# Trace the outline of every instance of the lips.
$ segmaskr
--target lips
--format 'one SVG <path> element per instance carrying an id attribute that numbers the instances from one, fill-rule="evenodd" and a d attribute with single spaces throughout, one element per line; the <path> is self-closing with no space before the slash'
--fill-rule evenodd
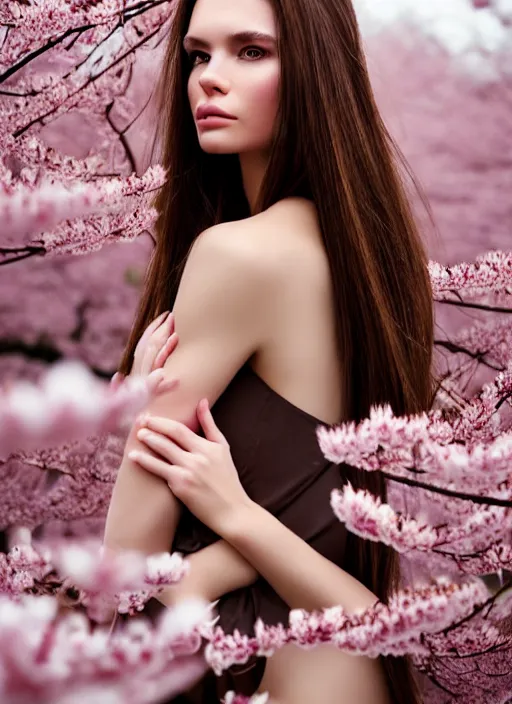
<path id="1" fill-rule="evenodd" d="M 201 120 L 205 119 L 210 116 L 221 117 L 229 119 L 237 119 L 236 117 L 224 111 L 219 108 L 212 106 L 200 106 L 196 112 L 196 119 Z"/>

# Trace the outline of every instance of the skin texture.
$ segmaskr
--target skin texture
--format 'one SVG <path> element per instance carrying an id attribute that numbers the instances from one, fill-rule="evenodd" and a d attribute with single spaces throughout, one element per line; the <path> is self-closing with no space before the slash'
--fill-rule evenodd
<path id="1" fill-rule="evenodd" d="M 200 105 L 211 105 L 222 109 L 236 118 L 217 129 L 204 129 L 196 122 L 199 144 L 205 152 L 213 154 L 239 154 L 245 190 L 250 204 L 254 203 L 267 163 L 279 101 L 279 81 L 280 63 L 277 51 L 277 29 L 271 6 L 266 0 L 205 0 L 199 0 L 194 8 L 185 43 L 192 65 L 188 86 L 188 96 L 193 116 Z M 247 30 L 264 33 L 274 38 L 266 40 L 241 41 L 230 39 L 228 35 Z M 191 41 L 189 37 L 201 39 L 208 43 L 207 47 Z"/>
<path id="2" fill-rule="evenodd" d="M 205 400 L 198 403 L 198 419 L 206 437 L 201 437 L 182 424 L 172 420 L 145 415 L 140 420 L 140 428 L 137 435 L 147 449 L 129 454 L 140 465 L 166 481 L 172 491 L 199 519 L 240 551 L 274 587 L 291 608 L 304 608 L 311 611 L 330 606 L 340 605 L 350 613 L 375 604 L 379 599 L 355 579 L 332 563 L 328 572 L 328 564 L 315 550 L 264 509 L 250 499 L 240 481 L 225 437 L 217 426 Z"/>
<path id="3" fill-rule="evenodd" d="M 337 358 L 329 300 L 328 267 L 310 202 L 291 197 L 244 221 L 220 224 L 199 235 L 188 258 L 173 311 L 180 343 L 164 367 L 169 376 L 180 381 L 179 389 L 152 402 L 148 414 L 177 421 L 194 432 L 198 430 L 197 404 L 205 397 L 212 406 L 244 362 L 251 357 L 258 359 L 261 376 L 277 379 L 276 391 L 317 417 L 333 423 L 340 415 L 340 401 L 331 379 L 336 377 Z M 192 62 L 188 91 L 193 116 L 199 105 L 215 105 L 237 118 L 213 130 L 196 125 L 200 146 L 208 153 L 239 153 L 245 191 L 251 207 L 255 204 L 266 166 L 278 107 L 280 65 L 274 40 L 234 43 L 229 34 L 251 30 L 277 36 L 272 8 L 266 0 L 198 0 L 187 33 L 204 41 L 199 50 L 186 43 Z M 240 543 L 238 535 L 225 530 L 239 550 L 223 540 L 191 556 L 191 577 L 161 599 L 169 605 L 191 593 L 212 599 L 253 581 L 260 570 L 289 603 L 320 607 L 342 601 L 343 582 L 338 582 L 340 592 L 311 594 L 309 570 L 296 570 L 293 579 L 288 581 L 289 567 L 278 556 L 285 551 L 296 564 L 304 562 L 304 554 L 295 556 L 288 540 L 315 554 L 316 585 L 332 583 L 334 569 L 341 580 L 346 574 L 291 533 L 264 511 L 249 511 L 243 518 L 253 540 Z M 157 448 L 150 449 L 137 434 L 141 427 L 135 425 L 130 435 L 114 489 L 105 532 L 105 543 L 115 549 L 139 549 L 146 553 L 168 550 L 180 516 L 177 500 L 161 478 L 144 470 L 131 452 L 148 452 L 158 458 Z M 309 689 L 297 687 L 295 663 L 305 671 L 303 652 L 287 647 L 269 660 L 261 689 L 270 691 L 273 702 L 301 704 L 316 699 L 323 702 L 338 701 L 348 673 L 352 671 L 359 703 L 384 704 L 387 699 L 378 662 L 357 658 L 357 665 L 342 669 L 341 664 L 354 659 L 330 648 L 320 649 L 305 659 L 321 672 L 321 678 L 308 676 Z M 321 383 L 298 366 L 293 371 L 294 379 L 311 379 L 309 388 L 303 383 L 282 389 L 283 370 L 291 367 L 283 352 L 298 360 L 317 359 Z M 263 529 L 276 548 L 269 560 L 259 538 Z M 302 320 L 291 320 L 292 303 L 306 292 L 308 298 L 298 304 Z M 311 339 L 304 344 L 304 320 L 308 320 Z M 361 585 L 361 606 L 369 604 L 367 590 Z M 304 355 L 295 354 L 301 344 Z M 283 358 L 284 368 L 275 362 Z"/>

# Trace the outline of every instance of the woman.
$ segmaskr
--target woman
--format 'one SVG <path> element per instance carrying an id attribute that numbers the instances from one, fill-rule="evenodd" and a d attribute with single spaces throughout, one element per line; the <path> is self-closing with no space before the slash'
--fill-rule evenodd
<path id="1" fill-rule="evenodd" d="M 178 0 L 160 84 L 162 152 L 169 179 L 157 197 L 157 238 L 138 315 L 120 368 L 129 374 L 136 344 L 151 320 L 171 307 L 181 343 L 164 366 L 169 375 L 180 379 L 180 388 L 150 404 L 150 415 L 180 422 L 197 431 L 197 401 L 208 398 L 249 500 L 262 506 L 258 525 L 269 527 L 267 510 L 279 519 L 261 537 L 273 541 L 271 550 L 252 551 L 253 565 L 215 531 L 222 531 L 236 543 L 231 531 L 219 524 L 211 531 L 182 506 L 160 477 L 144 471 L 129 455 L 146 448 L 132 428 L 111 500 L 104 542 L 114 549 L 139 549 L 149 553 L 174 548 L 191 555 L 192 571 L 182 588 L 161 598 L 167 605 L 189 593 L 219 599 L 221 622 L 248 632 L 258 616 L 266 622 L 286 622 L 288 607 L 317 609 L 339 603 L 350 609 L 368 605 L 376 598 L 386 601 L 399 579 L 397 556 L 392 550 L 345 533 L 329 507 L 329 491 L 347 480 L 386 499 L 383 477 L 327 463 L 316 446 L 316 425 L 365 418 L 372 404 L 389 403 L 397 414 L 422 412 L 431 408 L 434 385 L 432 376 L 433 306 L 426 259 L 394 157 L 401 157 L 383 125 L 372 95 L 354 11 L 349 0 Z M 326 647 L 306 652 L 289 646 L 252 671 L 252 688 L 268 689 L 277 702 L 336 701 L 381 702 L 414 702 L 416 697 L 407 658 L 354 659 Z M 207 116 L 210 107 L 228 114 L 222 119 Z M 202 701 L 213 701 L 204 689 Z M 304 561 L 315 560 L 313 572 Z"/>

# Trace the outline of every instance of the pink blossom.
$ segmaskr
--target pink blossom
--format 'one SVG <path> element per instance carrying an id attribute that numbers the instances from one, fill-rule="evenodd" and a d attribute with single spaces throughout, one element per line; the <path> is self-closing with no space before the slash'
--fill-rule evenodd
<path id="1" fill-rule="evenodd" d="M 135 207 L 140 206 L 140 201 L 136 197 L 158 189 L 165 180 L 165 173 L 160 167 L 153 167 L 142 178 L 112 179 L 94 183 L 68 183 L 65 188 L 61 183 L 48 183 L 37 186 L 29 186 L 13 189 L 11 193 L 0 194 L 0 219 L 1 225 L 0 236 L 6 233 L 20 243 L 24 243 L 29 235 L 33 236 L 43 230 L 50 230 L 66 220 L 74 220 L 89 214 L 120 210 L 125 213 Z M 45 234 L 42 241 L 52 242 L 52 234 Z M 73 226 L 78 230 L 78 223 Z"/>
<path id="2" fill-rule="evenodd" d="M 156 370 L 149 381 L 139 378 L 129 378 L 114 392 L 100 382 L 83 366 L 73 362 L 66 362 L 51 369 L 45 376 L 40 387 L 19 381 L 0 398 L 0 453 L 6 455 L 16 449 L 42 447 L 95 434 L 99 434 L 125 427 L 148 402 L 151 396 L 155 394 L 163 381 L 163 371 Z"/>
<path id="3" fill-rule="evenodd" d="M 366 539 L 383 542 L 399 552 L 412 556 L 431 552 L 455 562 L 464 573 L 485 574 L 502 569 L 512 571 L 512 548 L 505 544 L 512 531 L 512 511 L 492 506 L 481 508 L 471 505 L 467 506 L 465 516 L 462 512 L 452 523 L 436 526 L 399 514 L 377 497 L 363 491 L 355 491 L 348 483 L 342 490 L 334 490 L 331 497 L 331 505 L 336 516 L 344 523 L 350 531 Z"/>
<path id="4" fill-rule="evenodd" d="M 510 465 L 512 458 L 512 432 L 502 432 L 496 437 L 487 437 L 486 442 L 475 441 L 461 445 L 460 440 L 467 432 L 467 423 L 470 417 L 475 421 L 475 412 L 480 411 L 480 428 L 483 422 L 489 422 L 489 398 L 494 405 L 497 397 L 509 393 L 512 361 L 508 370 L 497 377 L 495 383 L 484 388 L 480 400 L 476 399 L 458 418 L 444 419 L 440 410 L 409 417 L 395 417 L 389 406 L 373 407 L 368 418 L 357 425 L 352 422 L 330 428 L 319 425 L 317 432 L 319 444 L 326 458 L 338 463 L 344 462 L 369 471 L 385 471 L 395 478 L 419 476 L 423 485 L 470 490 L 477 494 L 506 481 L 510 476 Z M 506 499 L 511 498 L 506 490 L 495 497 Z"/>
<path id="5" fill-rule="evenodd" d="M 421 638 L 423 633 L 436 633 L 457 621 L 465 618 L 488 599 L 488 591 L 479 580 L 458 586 L 439 580 L 437 584 L 428 587 L 404 590 L 395 594 L 388 605 L 378 602 L 375 606 L 350 616 L 339 606 L 310 614 L 302 610 L 292 610 L 288 629 L 267 627 L 259 621 L 256 626 L 254 638 L 237 633 L 225 634 L 218 626 L 205 633 L 209 641 L 204 652 L 207 661 L 217 674 L 235 664 L 244 664 L 252 655 L 269 655 L 289 642 L 308 648 L 320 643 L 329 643 L 348 653 L 376 657 L 381 654 L 399 655 L 409 652 L 424 653 Z"/>
<path id="6" fill-rule="evenodd" d="M 77 701 L 72 697 L 89 696 L 101 690 L 103 697 L 110 696 L 113 701 L 134 704 L 158 702 L 164 694 L 170 696 L 183 690 L 204 672 L 205 664 L 197 654 L 201 645 L 197 630 L 207 615 L 204 604 L 197 602 L 184 603 L 175 609 L 166 611 L 154 627 L 145 622 L 130 623 L 110 634 L 108 630 L 100 627 L 92 630 L 87 617 L 77 613 L 58 617 L 56 600 L 50 597 L 24 597 L 19 604 L 0 596 L 0 669 L 3 675 L 0 681 L 1 701 L 10 704 L 29 699 L 44 703 Z"/>
<path id="7" fill-rule="evenodd" d="M 132 614 L 142 610 L 149 600 L 156 597 L 168 586 L 177 583 L 188 573 L 189 565 L 179 554 L 165 553 L 147 556 L 136 553 L 104 554 L 98 542 L 76 543 L 61 540 L 35 546 L 29 545 L 16 546 L 6 555 L 0 554 L 0 592 L 15 597 L 36 589 L 36 583 L 43 583 L 51 574 L 54 585 L 60 583 L 63 589 L 72 587 L 79 590 L 78 603 L 84 606 L 91 618 L 98 623 L 112 618 L 113 608 L 119 612 Z"/>
<path id="8" fill-rule="evenodd" d="M 255 638 L 220 632 L 209 613 L 194 624 L 175 618 L 165 635 L 132 618 L 123 633 L 94 630 L 91 621 L 102 621 L 111 606 L 131 615 L 166 584 L 178 579 L 186 563 L 167 553 L 145 564 L 132 556 L 110 562 L 69 541 L 69 535 L 100 534 L 123 449 L 123 435 L 147 389 L 126 386 L 122 394 L 110 394 L 98 379 L 50 372 L 71 387 L 60 391 L 46 380 L 46 366 L 63 358 L 79 358 L 96 376 L 107 380 L 116 369 L 131 324 L 147 259 L 156 215 L 150 201 L 166 176 L 158 165 L 141 166 L 155 126 L 151 117 L 144 128 L 139 118 L 154 81 L 174 3 L 160 0 L 38 0 L 4 3 L 0 9 L 0 200 L 5 209 L 0 247 L 0 318 L 3 379 L 11 379 L 0 400 L 0 463 L 0 528 L 9 530 L 11 551 L 0 557 L 0 590 L 9 601 L 0 601 L 0 697 L 9 704 L 22 700 L 56 704 L 96 702 L 101 695 L 128 704 L 155 701 L 182 690 L 205 665 L 190 656 L 204 635 L 209 641 L 209 663 L 218 671 L 253 654 L 268 656 L 290 641 L 308 648 L 329 641 L 349 652 L 411 654 L 418 669 L 429 677 L 433 704 L 456 698 L 471 702 L 507 701 L 511 688 L 510 592 L 512 479 L 510 475 L 512 374 L 510 314 L 511 258 L 509 247 L 510 203 L 498 194 L 506 191 L 506 147 L 510 130 L 505 53 L 511 30 L 508 0 L 424 4 L 409 0 L 384 4 L 354 0 L 363 29 L 408 27 L 395 35 L 429 47 L 425 56 L 383 39 L 374 80 L 386 69 L 394 79 L 380 89 L 379 102 L 421 115 L 421 127 L 409 124 L 405 132 L 422 136 L 407 148 L 438 168 L 423 173 L 446 241 L 454 246 L 444 259 L 460 260 L 459 243 L 480 236 L 464 253 L 466 261 L 448 266 L 432 260 L 429 269 L 442 332 L 446 310 L 471 313 L 470 325 L 436 341 L 436 350 L 446 363 L 432 413 L 397 419 L 388 407 L 376 407 L 365 421 L 318 432 L 321 449 L 334 462 L 346 462 L 365 471 L 381 471 L 388 480 L 388 505 L 346 486 L 332 493 L 333 512 L 356 534 L 394 546 L 410 573 L 410 588 L 363 614 L 348 615 L 337 609 L 311 614 L 293 611 L 289 627 L 255 624 Z M 68 621 L 44 617 L 45 601 L 40 595 L 29 605 L 22 596 L 63 587 L 67 580 L 80 588 L 77 601 L 88 613 Z M 495 572 L 500 584 L 491 595 L 479 580 L 461 583 L 465 574 L 485 576 Z M 465 68 L 464 101 L 452 68 Z M 463 40 L 465 50 L 455 55 L 453 37 Z M 394 116 L 394 129 L 407 123 L 406 114 Z M 492 73 L 500 82 L 486 86 L 480 81 Z M 478 320 L 475 312 L 508 317 Z M 49 539 L 68 535 L 68 548 Z M 486 377 L 473 380 L 475 368 L 484 369 Z M 31 545 L 26 534 L 29 529 L 39 536 Z M 228 704 L 247 700 L 230 693 Z M 85 401 L 75 398 L 74 390 L 90 395 Z M 52 188 L 53 203 L 44 199 Z"/>
<path id="9" fill-rule="evenodd" d="M 469 294 L 487 296 L 491 293 L 501 294 L 509 292 L 512 281 L 512 252 L 493 251 L 477 257 L 474 264 L 466 263 L 461 263 L 451 267 L 446 267 L 431 261 L 429 268 L 435 300 L 441 300 L 444 296 L 452 294 L 456 291 Z"/>

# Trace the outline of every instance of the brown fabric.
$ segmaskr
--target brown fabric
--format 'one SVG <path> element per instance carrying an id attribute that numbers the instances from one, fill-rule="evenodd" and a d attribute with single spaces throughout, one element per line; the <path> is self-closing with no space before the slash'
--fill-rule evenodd
<path id="1" fill-rule="evenodd" d="M 250 498 L 264 507 L 320 553 L 342 567 L 347 529 L 335 517 L 330 506 L 330 493 L 342 484 L 339 467 L 325 459 L 318 445 L 315 431 L 318 426 L 325 424 L 292 404 L 266 384 L 246 362 L 211 410 L 216 422 L 230 444 L 232 456 L 242 483 Z M 269 625 L 288 624 L 289 608 L 265 580 L 260 579 L 251 586 L 225 595 L 218 604 L 219 624 L 227 634 L 237 629 L 243 634 L 254 635 L 254 623 L 259 618 Z M 174 703 L 204 704 L 218 701 L 228 688 L 249 695 L 256 690 L 262 680 L 265 660 L 261 658 L 252 665 L 239 666 L 217 679 L 210 672 L 190 694 L 174 699 Z M 186 555 L 202 549 L 220 538 L 186 510 L 178 527 L 172 549 Z M 238 678 L 235 671 L 244 671 Z"/>

